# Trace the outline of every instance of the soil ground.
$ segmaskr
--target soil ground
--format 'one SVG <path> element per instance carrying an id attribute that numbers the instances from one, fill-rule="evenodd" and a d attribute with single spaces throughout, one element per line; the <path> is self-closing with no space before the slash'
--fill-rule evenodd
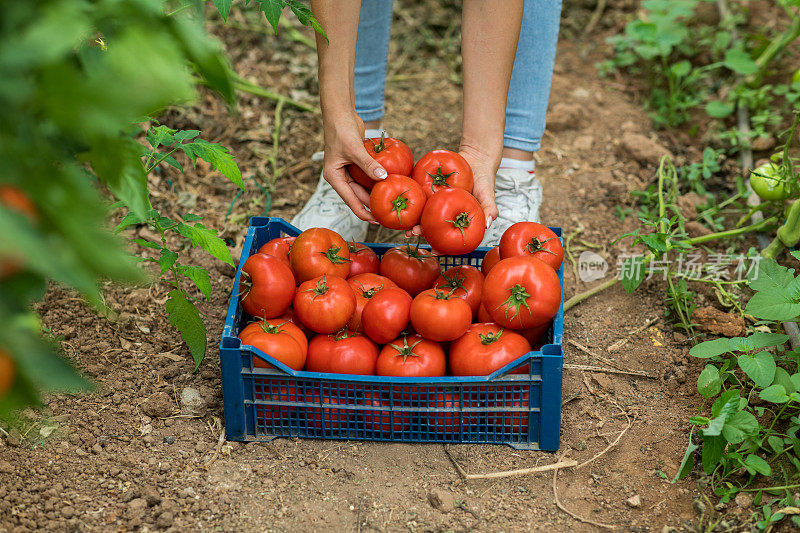
<path id="1" fill-rule="evenodd" d="M 494 480 L 462 481 L 442 446 L 282 439 L 267 443 L 222 443 L 221 388 L 217 350 L 234 271 L 193 252 L 197 262 L 211 269 L 214 292 L 207 305 L 210 353 L 197 373 L 162 310 L 165 287 L 107 287 L 107 304 L 122 314 L 113 322 L 97 315 L 71 292 L 54 286 L 39 307 L 44 322 L 72 360 L 97 382 L 97 393 L 50 396 L 43 412 L 25 411 L 0 446 L 0 531 L 210 530 L 233 531 L 596 531 L 598 526 L 576 520 L 555 506 L 553 472 Z M 562 505 L 579 516 L 627 531 L 660 531 L 667 525 L 682 531 L 698 520 L 692 503 L 699 491 L 696 477 L 670 485 L 688 440 L 688 422 L 699 401 L 694 386 L 698 369 L 688 361 L 686 339 L 666 325 L 660 292 L 647 286 L 630 296 L 618 286 L 572 309 L 565 317 L 565 362 L 645 371 L 655 379 L 565 370 L 560 453 L 520 452 L 505 446 L 452 445 L 452 456 L 470 474 L 552 464 L 561 453 L 582 462 L 600 453 L 633 421 L 618 445 L 582 469 L 560 471 L 554 488 Z M 578 234 L 609 262 L 609 276 L 625 246 L 608 244 L 635 223 L 615 217 L 614 207 L 629 203 L 628 192 L 649 183 L 662 148 L 645 113 L 615 81 L 598 78 L 594 66 L 599 35 L 587 41 L 565 38 L 560 43 L 550 106 L 549 129 L 537 158 L 537 172 L 544 185 L 543 221 Z M 197 106 L 167 112 L 165 124 L 202 129 L 203 137 L 232 147 L 246 176 L 253 177 L 225 220 L 237 189 L 202 166 L 183 177 L 170 172 L 152 178 L 156 204 L 166 213 L 191 211 L 202 215 L 240 250 L 248 217 L 263 213 L 264 197 L 255 184 L 271 174 L 272 134 L 275 118 L 273 102 L 245 95 L 232 114 L 213 96 L 205 93 Z M 436 147 L 457 147 L 460 115 L 456 29 L 446 8 L 431 10 L 428 31 L 421 27 L 422 7 L 412 4 L 397 10 L 390 66 L 385 125 L 393 135 L 406 140 L 416 155 Z M 220 33 L 239 73 L 266 87 L 304 101 L 315 102 L 315 55 L 308 46 L 263 34 L 263 22 L 238 15 Z M 287 169 L 274 185 L 271 215 L 290 218 L 311 194 L 321 169 L 309 157 L 322 146 L 319 117 L 284 106 L 277 165 Z M 179 415 L 183 387 L 197 388 L 208 407 L 202 416 Z M 567 264 L 565 297 L 588 288 Z M 397 236 L 380 234 L 374 238 L 391 241 Z"/>

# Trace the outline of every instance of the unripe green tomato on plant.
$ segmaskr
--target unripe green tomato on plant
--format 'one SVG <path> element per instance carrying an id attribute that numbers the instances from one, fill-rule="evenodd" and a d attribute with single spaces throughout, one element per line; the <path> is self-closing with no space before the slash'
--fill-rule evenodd
<path id="1" fill-rule="evenodd" d="M 778 173 L 777 168 L 770 163 L 766 163 L 751 171 L 749 179 L 753 189 L 762 200 L 773 201 L 786 200 L 792 193 L 792 188 L 791 184 L 781 178 Z"/>

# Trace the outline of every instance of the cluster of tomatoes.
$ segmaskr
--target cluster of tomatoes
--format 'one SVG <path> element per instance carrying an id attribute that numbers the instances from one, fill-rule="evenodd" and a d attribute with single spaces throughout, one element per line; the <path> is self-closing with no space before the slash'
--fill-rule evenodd
<path id="1" fill-rule="evenodd" d="M 461 255 L 475 250 L 483 239 L 486 220 L 481 206 L 473 195 L 473 172 L 467 161 L 460 154 L 447 150 L 435 150 L 425 154 L 415 165 L 410 147 L 397 139 L 380 137 L 380 139 L 365 139 L 364 145 L 368 152 L 389 173 L 386 178 L 376 182 L 355 165 L 349 165 L 348 171 L 354 180 L 370 192 L 370 211 L 377 221 L 385 227 L 398 230 L 409 230 L 417 225 L 421 227 L 423 235 L 434 250 L 446 255 Z"/>
<path id="2" fill-rule="evenodd" d="M 453 375 L 487 375 L 526 354 L 538 343 L 558 311 L 561 300 L 561 288 L 557 272 L 564 257 L 559 238 L 548 227 L 532 222 L 520 222 L 509 227 L 498 245 L 485 255 L 480 269 L 469 265 L 453 266 L 442 271 L 438 257 L 427 250 L 409 245 L 394 247 L 379 258 L 372 249 L 357 243 L 347 243 L 336 231 L 313 227 L 296 237 L 280 237 L 267 242 L 242 266 L 242 307 L 257 320 L 240 331 L 241 342 L 258 348 L 294 370 L 345 374 L 426 377 Z M 269 364 L 256 357 L 255 365 L 265 367 Z"/>

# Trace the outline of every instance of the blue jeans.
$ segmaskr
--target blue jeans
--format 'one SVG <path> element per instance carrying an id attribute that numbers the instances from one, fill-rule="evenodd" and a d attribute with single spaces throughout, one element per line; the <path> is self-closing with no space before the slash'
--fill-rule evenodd
<path id="1" fill-rule="evenodd" d="M 536 151 L 540 149 L 553 72 L 561 11 L 561 0 L 525 0 L 523 18 L 507 101 L 504 146 L 527 151 Z M 356 111 L 364 122 L 382 119 L 384 113 L 384 95 L 392 13 L 392 0 L 362 0 L 358 31 L 355 64 L 355 89 Z"/>

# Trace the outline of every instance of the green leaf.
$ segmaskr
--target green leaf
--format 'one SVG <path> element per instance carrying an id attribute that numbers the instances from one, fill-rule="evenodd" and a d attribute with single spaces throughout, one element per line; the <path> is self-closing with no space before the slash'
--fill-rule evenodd
<path id="1" fill-rule="evenodd" d="M 788 335 L 768 332 L 757 332 L 747 337 L 735 337 L 730 339 L 731 351 L 751 351 L 772 346 L 779 346 L 785 344 L 789 339 Z"/>
<path id="2" fill-rule="evenodd" d="M 688 75 L 692 67 L 690 62 L 686 60 L 682 60 L 670 66 L 670 69 L 673 75 L 678 78 L 682 78 Z"/>
<path id="3" fill-rule="evenodd" d="M 794 388 L 795 393 L 796 392 L 800 391 L 800 373 L 795 373 L 790 376 L 790 380 Z M 788 387 L 786 390 L 789 391 Z"/>
<path id="4" fill-rule="evenodd" d="M 119 233 L 124 229 L 130 226 L 140 224 L 144 222 L 144 219 L 130 211 L 123 219 L 114 229 L 114 233 Z"/>
<path id="5" fill-rule="evenodd" d="M 133 242 L 143 247 L 153 249 L 162 249 L 162 244 L 153 242 L 142 238 L 135 238 Z"/>
<path id="6" fill-rule="evenodd" d="M 739 400 L 738 393 L 736 397 L 731 397 L 722 407 L 719 414 L 710 421 L 708 428 L 703 430 L 703 436 L 716 436 L 720 435 L 724 426 L 729 418 L 739 410 Z"/>
<path id="7" fill-rule="evenodd" d="M 712 340 L 703 342 L 692 347 L 689 352 L 691 356 L 699 358 L 709 358 L 718 356 L 731 351 L 729 339 L 725 338 L 719 338 Z"/>
<path id="8" fill-rule="evenodd" d="M 723 61 L 724 66 L 733 71 L 745 76 L 751 75 L 758 71 L 758 65 L 753 61 L 748 53 L 741 48 L 731 48 L 726 52 L 724 62 Z"/>
<path id="9" fill-rule="evenodd" d="M 190 213 L 187 213 L 182 217 L 185 222 L 191 222 L 201 220 L 204 218 L 202 216 Z"/>
<path id="10" fill-rule="evenodd" d="M 231 9 L 232 4 L 232 0 L 212 0 L 219 13 L 224 21 L 226 22 Z"/>
<path id="11" fill-rule="evenodd" d="M 721 390 L 722 383 L 720 377 L 718 368 L 713 365 L 707 365 L 699 375 L 697 384 L 698 390 L 703 397 L 709 398 L 718 394 Z"/>
<path id="12" fill-rule="evenodd" d="M 717 398 L 712 406 L 711 411 L 711 416 L 715 417 L 719 416 L 722 411 L 723 407 L 729 403 L 734 398 L 738 403 L 742 400 L 740 391 L 736 389 L 730 389 L 721 394 L 719 398 Z"/>
<path id="13" fill-rule="evenodd" d="M 774 453 L 780 453 L 784 448 L 784 442 L 782 438 L 773 435 L 768 437 L 767 441 L 770 447 Z"/>
<path id="14" fill-rule="evenodd" d="M 218 237 L 216 231 L 207 228 L 199 223 L 191 225 L 180 222 L 175 228 L 181 235 L 190 239 L 192 245 L 200 247 L 207 252 L 218 259 L 232 266 L 235 266 L 229 250 L 224 241 Z"/>
<path id="15" fill-rule="evenodd" d="M 752 474 L 759 473 L 765 476 L 770 476 L 772 472 L 770 465 L 762 458 L 754 454 L 749 454 L 744 461 L 745 468 Z"/>
<path id="16" fill-rule="evenodd" d="M 200 134 L 200 130 L 178 130 L 174 136 L 177 142 L 182 142 L 196 138 Z"/>
<path id="17" fill-rule="evenodd" d="M 280 16 L 283 9 L 286 5 L 286 2 L 282 0 L 258 0 L 259 6 L 259 10 L 263 12 L 267 20 L 272 27 L 275 35 L 277 35 Z"/>
<path id="18" fill-rule="evenodd" d="M 703 469 L 706 474 L 711 474 L 714 470 L 722 457 L 726 444 L 725 438 L 721 436 L 703 436 L 702 463 Z"/>
<path id="19" fill-rule="evenodd" d="M 800 315 L 800 304 L 792 300 L 785 288 L 766 288 L 755 293 L 746 306 L 745 312 L 761 319 L 781 321 L 791 320 Z"/>
<path id="20" fill-rule="evenodd" d="M 210 275 L 207 270 L 201 267 L 192 265 L 179 265 L 177 268 L 179 273 L 192 280 L 197 287 L 205 296 L 207 300 L 209 299 L 212 286 L 211 285 Z"/>
<path id="21" fill-rule="evenodd" d="M 229 149 L 217 143 L 212 143 L 202 139 L 197 139 L 192 142 L 178 145 L 178 147 L 182 150 L 195 162 L 198 157 L 203 160 L 211 164 L 214 169 L 219 171 L 232 182 L 240 188 L 244 190 L 244 185 L 240 171 Z"/>
<path id="22" fill-rule="evenodd" d="M 757 434 L 760 427 L 756 418 L 752 413 L 742 410 L 730 417 L 723 428 L 722 434 L 729 443 L 733 444 L 737 444 L 741 442 L 746 438 Z"/>
<path id="23" fill-rule="evenodd" d="M 161 270 L 161 274 L 163 274 L 173 266 L 178 258 L 178 254 L 165 248 L 162 251 L 161 255 L 157 262 L 160 266 Z"/>
<path id="24" fill-rule="evenodd" d="M 298 0 L 289 0 L 288 4 L 293 13 L 297 16 L 298 20 L 305 26 L 310 26 L 318 33 L 328 40 L 327 36 L 323 28 L 315 18 L 310 8 L 302 2 Z"/>
<path id="25" fill-rule="evenodd" d="M 160 145 L 168 146 L 172 145 L 176 140 L 174 136 L 176 130 L 166 127 L 168 126 L 160 125 L 159 126 L 151 127 L 146 134 L 146 138 L 155 151 Z M 158 155 L 156 152 L 156 158 Z"/>
<path id="26" fill-rule="evenodd" d="M 207 331 L 198 310 L 193 303 L 189 301 L 181 291 L 175 289 L 168 293 L 169 298 L 166 303 L 166 309 L 170 323 L 176 328 L 189 348 L 195 363 L 196 371 L 205 356 L 207 344 Z"/>
<path id="27" fill-rule="evenodd" d="M 795 392 L 797 390 L 788 372 L 784 369 L 780 367 L 777 367 L 773 384 L 777 384 L 783 386 L 787 393 Z M 800 374 L 797 374 L 799 378 Z"/>
<path id="28" fill-rule="evenodd" d="M 621 283 L 626 292 L 631 293 L 639 286 L 644 279 L 645 275 L 645 270 L 643 262 L 643 256 L 633 256 L 624 259 L 621 269 Z"/>
<path id="29" fill-rule="evenodd" d="M 734 110 L 734 106 L 726 102 L 722 101 L 718 101 L 714 100 L 707 103 L 706 106 L 706 111 L 709 116 L 713 118 L 717 118 L 721 119 L 730 116 Z"/>
<path id="30" fill-rule="evenodd" d="M 685 452 L 678 470 L 672 481 L 672 483 L 684 478 L 690 473 L 694 465 L 694 453 L 699 446 L 693 443 L 692 438 L 693 431 L 690 432 L 689 441 Z"/>
<path id="31" fill-rule="evenodd" d="M 774 357 L 769 351 L 761 351 L 754 355 L 746 354 L 739 356 L 738 361 L 739 366 L 755 383 L 758 387 L 765 388 L 771 385 L 775 376 L 776 368 Z"/>
<path id="32" fill-rule="evenodd" d="M 768 387 L 760 392 L 759 397 L 763 400 L 768 402 L 781 404 L 789 401 L 789 398 L 783 386 L 778 384 L 776 384 Z"/>
<path id="33" fill-rule="evenodd" d="M 754 268 L 748 281 L 750 288 L 757 291 L 773 288 L 786 288 L 794 279 L 794 269 L 790 269 L 779 264 L 775 260 L 765 258 L 759 261 L 758 268 Z"/>

